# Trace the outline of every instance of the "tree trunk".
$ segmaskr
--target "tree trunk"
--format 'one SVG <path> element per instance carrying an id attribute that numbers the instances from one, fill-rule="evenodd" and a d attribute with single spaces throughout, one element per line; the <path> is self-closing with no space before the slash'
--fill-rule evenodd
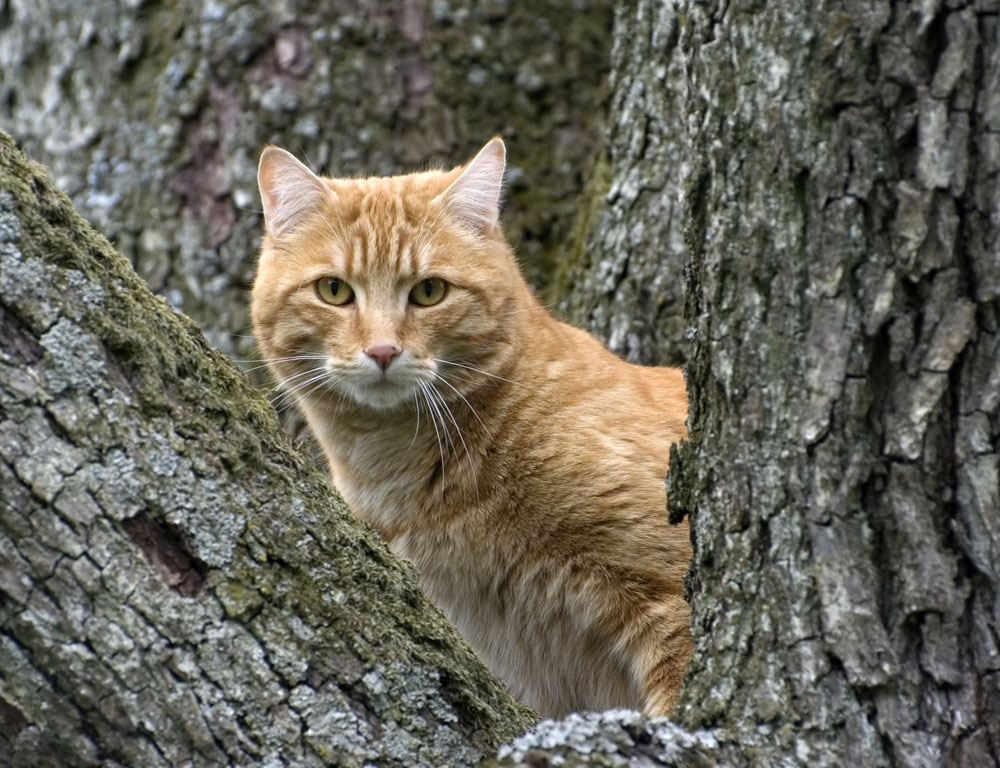
<path id="1" fill-rule="evenodd" d="M 113 242 L 157 292 L 196 321 L 214 345 L 243 359 L 252 355 L 245 295 L 252 278 L 261 227 L 256 180 L 257 157 L 267 142 L 283 145 L 322 172 L 334 175 L 397 173 L 404 169 L 463 162 L 494 133 L 503 133 L 512 149 L 505 219 L 534 280 L 543 282 L 568 231 L 604 110 L 612 0 L 534 0 L 530 3 L 456 0 L 288 0 L 278 3 L 219 0 L 167 3 L 144 0 L 0 0 L 0 123 L 36 158 L 47 165 L 80 212 Z"/>
<path id="2" fill-rule="evenodd" d="M 562 751 L 578 764 L 648 757 L 669 764 L 856 766 L 988 766 L 1000 764 L 1000 175 L 1000 8 L 997 3 L 846 3 L 641 2 L 617 16 L 610 164 L 594 175 L 608 180 L 591 216 L 589 272 L 570 304 L 586 310 L 578 316 L 621 351 L 644 361 L 677 358 L 684 334 L 660 318 L 660 287 L 681 279 L 675 233 L 685 231 L 691 439 L 672 458 L 668 493 L 672 515 L 691 514 L 696 550 L 690 587 L 696 648 L 678 718 L 691 732 L 589 717 L 520 740 L 511 757 L 549 766 Z"/>
<path id="3" fill-rule="evenodd" d="M 688 60 L 687 115 L 700 130 L 691 140 L 696 163 L 688 198 L 689 316 L 697 338 L 689 371 L 692 440 L 678 452 L 669 492 L 674 513 L 691 512 L 697 546 L 692 591 L 696 647 L 681 715 L 686 725 L 735 731 L 759 763 L 793 755 L 808 765 L 986 766 L 1000 763 L 1000 217 L 1000 4 L 921 4 L 865 1 L 762 10 L 751 3 L 689 5 L 679 47 Z"/>
<path id="4" fill-rule="evenodd" d="M 675 3 L 637 3 L 621 5 L 616 15 L 611 77 L 612 90 L 605 147 L 590 175 L 576 232 L 551 289 L 553 299 L 570 320 L 602 338 L 610 349 L 633 363 L 681 366 L 686 360 L 688 344 L 685 335 L 683 271 L 687 262 L 684 195 L 694 160 L 686 131 L 685 102 L 677 88 L 684 88 L 685 64 L 682 56 L 676 55 L 679 30 Z"/>
<path id="5" fill-rule="evenodd" d="M 342 765 L 471 765 L 533 722 L 530 713 L 507 696 L 417 587 L 413 573 L 355 521 L 311 463 L 290 450 L 269 406 L 223 356 L 211 349 L 194 326 L 154 297 L 125 261 L 81 220 L 39 167 L 28 163 L 5 135 L 0 134 L 0 747 L 6 764 L 25 766 Z"/>

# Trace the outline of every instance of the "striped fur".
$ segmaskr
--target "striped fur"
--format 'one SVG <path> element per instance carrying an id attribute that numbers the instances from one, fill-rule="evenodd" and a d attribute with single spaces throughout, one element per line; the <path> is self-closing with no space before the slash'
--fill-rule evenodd
<path id="1" fill-rule="evenodd" d="M 414 561 L 424 588 L 514 694 L 544 715 L 625 706 L 667 715 L 676 700 L 691 646 L 682 582 L 691 555 L 688 528 L 666 523 L 664 481 L 670 444 L 685 436 L 686 401 L 683 377 L 678 369 L 638 367 L 624 363 L 584 332 L 552 319 L 526 286 L 497 222 L 504 149 L 496 138 L 464 167 L 387 178 L 319 179 L 280 149 L 265 150 L 259 175 L 267 225 L 253 295 L 252 313 L 256 338 L 288 401 L 300 407 L 325 452 L 335 484 L 356 513 L 382 533 L 397 553 Z M 429 276 L 449 284 L 444 301 L 426 308 L 408 301 L 410 289 Z M 323 303 L 315 282 L 335 277 L 353 287 L 354 301 L 341 307 Z M 400 352 L 383 371 L 366 351 L 388 345 Z"/>

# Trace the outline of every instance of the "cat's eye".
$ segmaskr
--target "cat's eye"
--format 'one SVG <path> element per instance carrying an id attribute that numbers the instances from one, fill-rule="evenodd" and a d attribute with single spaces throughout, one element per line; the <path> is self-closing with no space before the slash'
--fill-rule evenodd
<path id="1" fill-rule="evenodd" d="M 318 294 L 323 301 L 329 304 L 337 306 L 349 304 L 354 298 L 354 291 L 345 281 L 339 278 L 322 278 L 316 282 L 316 289 Z"/>
<path id="2" fill-rule="evenodd" d="M 447 293 L 448 285 L 444 280 L 437 278 L 426 278 L 419 281 L 411 290 L 409 294 L 409 301 L 420 306 L 431 306 L 441 302 Z"/>

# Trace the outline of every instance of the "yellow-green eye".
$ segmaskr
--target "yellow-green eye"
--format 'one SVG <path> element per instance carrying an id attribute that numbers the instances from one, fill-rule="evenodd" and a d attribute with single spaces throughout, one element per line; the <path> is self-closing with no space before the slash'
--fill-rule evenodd
<path id="1" fill-rule="evenodd" d="M 431 306 L 436 304 L 443 300 L 447 292 L 448 285 L 444 280 L 437 278 L 426 278 L 419 281 L 411 290 L 409 294 L 409 300 L 413 303 L 422 306 Z"/>
<path id="2" fill-rule="evenodd" d="M 353 301 L 354 297 L 354 291 L 346 282 L 339 278 L 322 278 L 316 282 L 316 290 L 321 299 L 327 303 L 336 306 L 345 305 Z"/>

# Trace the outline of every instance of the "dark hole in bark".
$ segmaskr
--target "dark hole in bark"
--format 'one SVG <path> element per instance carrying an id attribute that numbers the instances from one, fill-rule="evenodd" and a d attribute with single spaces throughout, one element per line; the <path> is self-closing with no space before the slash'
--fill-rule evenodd
<path id="1" fill-rule="evenodd" d="M 24 327 L 18 319 L 0 306 L 0 349 L 23 365 L 31 366 L 41 359 L 44 351 L 36 339 L 34 333 Z"/>
<path id="2" fill-rule="evenodd" d="M 28 720 L 24 715 L 19 708 L 0 695 L 0 732 L 12 739 L 15 736 L 28 724 Z"/>
<path id="3" fill-rule="evenodd" d="M 165 582 L 184 597 L 194 597 L 198 595 L 204 583 L 207 567 L 188 553 L 180 536 L 164 524 L 154 520 L 144 513 L 139 514 L 123 521 L 122 526 L 131 539 L 144 553 L 147 559 Z"/>

